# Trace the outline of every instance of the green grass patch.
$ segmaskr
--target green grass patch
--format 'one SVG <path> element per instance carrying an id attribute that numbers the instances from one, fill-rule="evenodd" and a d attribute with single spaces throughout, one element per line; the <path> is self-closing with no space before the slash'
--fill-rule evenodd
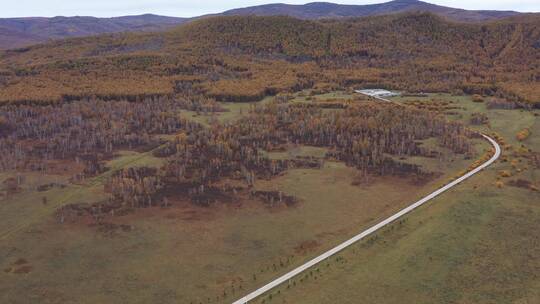
<path id="1" fill-rule="evenodd" d="M 308 272 L 308 278 L 301 276 L 294 279 L 294 286 L 281 286 L 272 291 L 272 301 L 267 294 L 257 302 L 299 303 L 534 303 L 539 299 L 540 274 L 540 237 L 536 232 L 540 227 L 540 194 L 531 190 L 507 186 L 508 179 L 523 179 L 540 186 L 539 171 L 526 157 L 515 155 L 513 149 L 503 151 L 503 160 L 488 169 L 397 222 L 377 233 L 376 237 L 363 241 L 330 260 Z M 412 100 L 448 100 L 458 113 L 447 118 L 468 123 L 473 112 L 484 113 L 489 117 L 489 124 L 471 127 L 483 132 L 495 132 L 501 135 L 507 143 L 515 147 L 523 144 L 534 153 L 540 152 L 538 137 L 532 136 L 522 143 L 516 140 L 515 133 L 527 127 L 536 135 L 539 130 L 538 111 L 510 110 L 488 110 L 483 103 L 473 103 L 470 96 L 453 96 L 446 94 L 430 94 L 426 97 L 397 97 L 393 99 L 406 104 Z M 498 173 L 504 170 L 512 172 L 512 178 L 501 178 Z M 411 158 L 405 161 L 429 166 L 424 160 Z M 510 164 L 511 159 L 518 159 L 518 170 Z M 477 142 L 477 150 L 486 149 L 485 143 Z M 500 189 L 495 186 L 497 180 L 505 185 Z M 428 141 L 426 145 L 434 145 Z"/>

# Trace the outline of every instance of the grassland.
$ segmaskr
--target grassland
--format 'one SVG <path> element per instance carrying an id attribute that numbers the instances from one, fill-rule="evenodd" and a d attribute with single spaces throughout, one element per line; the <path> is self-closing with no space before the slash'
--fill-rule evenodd
<path id="1" fill-rule="evenodd" d="M 397 180 L 392 183 L 374 181 L 369 187 L 351 186 L 356 171 L 338 163 L 327 163 L 322 170 L 293 170 L 275 182 L 256 185 L 260 189 L 271 190 L 278 189 L 302 198 L 301 204 L 291 209 L 269 209 L 256 202 L 244 202 L 242 206 L 218 206 L 211 208 L 198 208 L 188 204 L 178 205 L 168 210 L 154 209 L 123 218 L 119 223 L 133 227 L 132 231 L 103 231 L 98 227 L 68 223 L 60 226 L 53 217 L 53 202 L 90 202 L 98 200 L 104 195 L 99 185 L 89 187 L 77 186 L 45 192 L 50 205 L 42 206 L 40 202 L 42 193 L 20 194 L 2 203 L 2 215 L 7 217 L 2 226 L 7 229 L 22 222 L 27 223 L 24 228 L 3 237 L 1 261 L 2 269 L 14 268 L 1 274 L 2 301 L 10 303 L 22 303 L 45 299 L 54 303 L 73 302 L 90 303 L 128 300 L 133 303 L 202 301 L 210 294 L 212 301 L 226 302 L 245 291 L 303 261 L 309 256 L 332 245 L 379 218 L 396 210 L 433 186 L 416 187 L 405 180 Z M 16 260 L 22 258 L 28 261 L 33 269 L 27 274 L 14 274 Z"/>
<path id="2" fill-rule="evenodd" d="M 427 103 L 434 99 L 450 101 L 459 108 L 449 119 L 457 119 L 468 123 L 472 112 L 485 113 L 489 119 L 489 125 L 469 126 L 486 132 L 499 134 L 507 144 L 501 160 L 487 170 L 416 211 L 376 236 L 357 245 L 291 282 L 288 286 L 282 286 L 261 298 L 258 302 L 276 303 L 537 303 L 540 299 L 540 237 L 537 232 L 540 228 L 540 193 L 531 189 L 508 186 L 512 180 L 523 179 L 535 186 L 540 184 L 538 167 L 530 163 L 530 154 L 540 151 L 538 138 L 539 126 L 538 111 L 510 110 L 488 110 L 484 103 L 474 103 L 468 96 L 452 96 L 444 94 L 432 94 L 424 98 L 412 97 L 395 99 L 405 104 L 417 99 Z M 516 132 L 527 128 L 534 134 L 520 143 L 516 138 Z M 500 177 L 503 171 L 509 172 L 510 177 Z"/>
<path id="3" fill-rule="evenodd" d="M 298 197 L 301 201 L 293 207 L 280 207 L 270 208 L 252 199 L 205 208 L 181 201 L 168 209 L 157 208 L 144 209 L 117 219 L 113 225 L 97 225 L 91 222 L 68 222 L 60 224 L 54 214 L 58 207 L 70 203 L 92 203 L 106 198 L 102 184 L 115 170 L 131 166 L 160 166 L 160 160 L 147 153 L 125 151 L 108 163 L 109 171 L 82 184 L 77 185 L 69 184 L 65 176 L 44 175 L 37 183 L 28 178 L 23 190 L 0 202 L 1 231 L 0 256 L 0 302 L 4 303 L 99 303 L 110 302 L 149 303 L 227 303 L 322 251 L 331 247 L 436 188 L 472 162 L 460 156 L 447 155 L 448 162 L 442 163 L 432 159 L 420 159 L 414 160 L 446 174 L 425 184 L 413 184 L 410 180 L 399 178 L 373 178 L 361 185 L 353 185 L 358 172 L 339 163 L 326 161 L 321 169 L 294 169 L 272 181 L 258 181 L 255 186 L 260 190 L 274 190 Z M 294 158 L 298 156 L 323 157 L 324 151 L 315 147 L 296 146 L 283 153 L 273 154 L 276 158 Z M 220 115 L 223 120 L 238 118 L 251 104 L 229 105 L 231 111 Z M 56 180 L 65 183 L 67 187 L 38 192 L 32 185 L 47 183 Z M 489 147 L 484 143 L 478 142 L 478 155 Z M 314 96 L 322 100 L 336 98 L 336 93 L 325 96 Z M 47 204 L 42 203 L 42 196 L 47 196 Z M 13 176 L 13 171 L 2 178 Z"/>

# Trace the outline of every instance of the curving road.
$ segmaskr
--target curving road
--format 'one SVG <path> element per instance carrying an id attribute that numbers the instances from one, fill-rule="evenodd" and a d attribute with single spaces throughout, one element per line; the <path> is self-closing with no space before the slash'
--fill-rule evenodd
<path id="1" fill-rule="evenodd" d="M 495 149 L 494 155 L 487 161 L 478 167 L 469 172 L 411 205 L 370 228 L 328 251 L 300 266 L 236 301 L 232 304 L 244 304 L 260 296 L 274 288 L 282 284 L 315 265 L 325 260 L 375 232 L 405 215 L 448 190 L 454 187 L 494 163 L 501 156 L 501 149 L 497 142 L 491 138 L 482 134 L 482 135 Z"/>

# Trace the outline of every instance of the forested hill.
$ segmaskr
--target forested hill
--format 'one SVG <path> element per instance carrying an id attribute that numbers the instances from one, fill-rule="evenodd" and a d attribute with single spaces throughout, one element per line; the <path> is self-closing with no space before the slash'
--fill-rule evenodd
<path id="1" fill-rule="evenodd" d="M 0 49 L 10 49 L 48 41 L 58 39 L 89 36 L 107 33 L 167 30 L 172 26 L 207 17 L 181 18 L 145 14 L 145 15 L 115 17 L 111 18 L 100 18 L 79 16 L 71 17 L 35 18 L 12 18 L 0 19 Z M 479 11 L 459 9 L 441 6 L 415 0 L 397 0 L 384 3 L 368 5 L 345 5 L 322 2 L 309 3 L 304 5 L 272 4 L 229 10 L 214 16 L 243 16 L 247 15 L 268 16 L 289 16 L 301 19 L 320 19 L 360 17 L 409 12 L 430 12 L 449 19 L 457 21 L 477 22 L 504 18 L 522 14 L 512 11 L 497 11 L 487 10 Z"/>
<path id="2" fill-rule="evenodd" d="M 540 37 L 538 28 L 540 16 L 533 16 L 526 18 L 513 18 L 505 20 L 480 24 L 457 23 L 447 21 L 436 15 L 428 13 L 408 13 L 410 14 L 391 15 L 344 20 L 310 21 L 296 19 L 288 17 L 219 17 L 193 22 L 170 32 L 200 45 L 228 47 L 237 48 L 249 53 L 280 53 L 290 56 L 307 57 L 367 57 L 380 59 L 390 64 L 390 59 L 403 60 L 425 58 L 436 56 L 455 56 L 458 62 L 477 60 L 486 63 L 494 63 L 501 58 L 505 61 L 516 59 L 522 60 L 535 59 L 539 49 L 538 42 Z"/>
<path id="3" fill-rule="evenodd" d="M 467 10 L 441 6 L 417 0 L 395 0 L 390 2 L 366 5 L 346 5 L 324 2 L 314 2 L 303 5 L 277 4 L 270 4 L 230 10 L 223 13 L 222 15 L 246 15 L 269 16 L 284 15 L 302 19 L 346 18 L 409 12 L 428 12 L 440 15 L 456 21 L 476 22 L 504 18 L 520 14 L 518 12 L 510 11 L 476 10 Z"/>
<path id="4" fill-rule="evenodd" d="M 0 61 L 0 99 L 5 101 L 70 99 L 88 95 L 95 95 L 116 98 L 129 96 L 170 95 L 185 89 L 188 81 L 190 88 L 211 98 L 228 101 L 243 101 L 256 100 L 267 95 L 310 87 L 354 87 L 377 86 L 412 91 L 428 91 L 478 93 L 534 103 L 540 101 L 540 16 L 534 15 L 485 23 L 457 23 L 429 13 L 407 13 L 354 19 L 310 21 L 280 16 L 265 17 L 241 16 L 205 18 L 162 33 L 121 34 L 71 39 L 2 53 Z"/>

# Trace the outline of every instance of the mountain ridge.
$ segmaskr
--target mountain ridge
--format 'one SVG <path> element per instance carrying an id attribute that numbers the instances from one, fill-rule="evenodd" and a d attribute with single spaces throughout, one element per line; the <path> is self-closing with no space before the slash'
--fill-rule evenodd
<path id="1" fill-rule="evenodd" d="M 230 10 L 221 13 L 189 18 L 170 17 L 150 14 L 104 18 L 85 16 L 64 17 L 60 16 L 50 18 L 44 17 L 29 17 L 0 19 L 0 49 L 9 49 L 23 47 L 52 40 L 124 32 L 139 32 L 162 31 L 195 20 L 216 16 L 243 16 L 247 15 L 268 16 L 283 15 L 305 20 L 352 18 L 411 12 L 426 12 L 433 13 L 454 21 L 465 22 L 478 22 L 522 15 L 522 13 L 511 11 L 473 11 L 441 6 L 417 0 L 395 0 L 388 2 L 366 5 L 347 5 L 328 2 L 313 2 L 301 5 L 275 3 Z"/>
<path id="2" fill-rule="evenodd" d="M 165 30 L 183 23 L 189 19 L 148 14 L 143 15 L 139 15 L 104 18 L 100 18 L 88 16 L 76 16 L 70 17 L 58 16 L 50 18 L 44 17 L 29 17 L 0 19 L 0 49 L 5 49 L 23 47 L 33 44 L 46 42 L 51 40 L 89 36 L 104 34 L 125 32 L 132 31 L 139 31 L 144 32 Z"/>
<path id="3" fill-rule="evenodd" d="M 335 18 L 358 17 L 417 11 L 422 11 L 435 13 L 456 21 L 472 22 L 503 18 L 522 14 L 514 11 L 481 10 L 468 10 L 437 5 L 422 1 L 416 0 L 393 0 L 395 1 L 364 5 L 354 5 L 338 4 L 330 2 L 313 2 L 302 5 L 298 5 L 277 3 L 235 9 L 223 12 L 219 15 L 257 15 L 261 16 L 284 15 L 302 19 L 316 19 Z"/>

